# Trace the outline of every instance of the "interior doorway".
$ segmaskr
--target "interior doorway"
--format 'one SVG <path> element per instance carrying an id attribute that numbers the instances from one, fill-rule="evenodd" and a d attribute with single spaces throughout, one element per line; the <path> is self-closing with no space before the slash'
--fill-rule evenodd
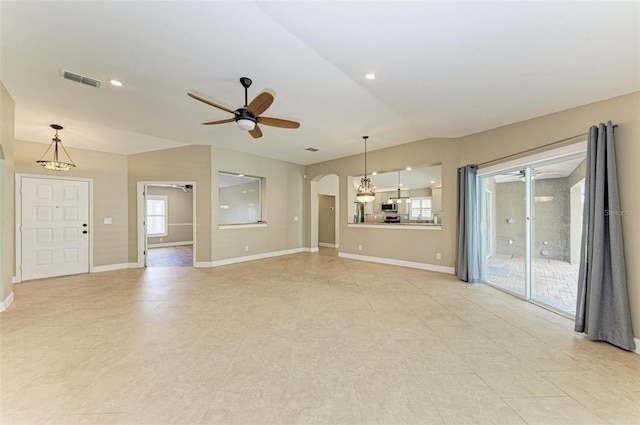
<path id="1" fill-rule="evenodd" d="M 139 248 L 138 267 L 194 267 L 196 263 L 195 216 L 195 182 L 138 182 L 139 221 L 138 232 Z"/>
<path id="2" fill-rule="evenodd" d="M 339 178 L 334 173 L 329 175 L 319 176 L 313 179 L 310 183 L 310 246 L 311 252 L 317 252 L 320 245 L 319 233 L 320 229 L 319 210 L 320 195 L 333 196 L 335 200 L 333 213 L 334 217 L 334 239 L 333 248 L 339 248 L 340 235 L 339 231 L 340 227 Z"/>
<path id="3" fill-rule="evenodd" d="M 318 245 L 321 247 L 336 248 L 336 228 L 335 224 L 336 220 L 335 211 L 335 196 L 331 195 L 326 195 L 320 194 L 318 197 Z"/>

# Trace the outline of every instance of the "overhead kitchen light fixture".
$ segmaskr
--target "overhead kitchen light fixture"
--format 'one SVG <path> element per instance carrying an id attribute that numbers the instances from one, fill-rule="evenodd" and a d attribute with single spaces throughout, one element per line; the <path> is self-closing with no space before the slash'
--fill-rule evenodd
<path id="1" fill-rule="evenodd" d="M 58 136 L 58 130 L 63 130 L 62 126 L 55 124 L 50 125 L 56 132 L 54 137 L 48 148 L 39 161 L 35 161 L 47 169 L 58 171 L 68 171 L 76 166 L 68 153 L 62 144 L 62 143 Z M 53 156 L 52 160 L 43 159 L 52 148 L 53 146 Z M 59 155 L 62 150 L 68 159 L 68 162 L 61 161 Z"/>
<path id="2" fill-rule="evenodd" d="M 367 148 L 366 150 L 368 136 L 363 136 L 364 141 L 365 145 L 364 157 L 365 161 L 365 171 L 364 176 L 361 180 L 361 183 L 357 190 L 356 198 L 359 202 L 364 203 L 372 202 L 375 198 L 375 186 L 372 185 L 370 179 L 367 175 Z"/>
<path id="3" fill-rule="evenodd" d="M 395 197 L 390 197 L 388 202 L 397 203 L 399 204 L 404 202 L 406 203 L 410 203 L 410 197 L 406 196 L 401 196 L 401 191 L 400 186 L 401 188 L 400 177 L 400 171 L 398 171 L 398 183 L 397 196 Z"/>

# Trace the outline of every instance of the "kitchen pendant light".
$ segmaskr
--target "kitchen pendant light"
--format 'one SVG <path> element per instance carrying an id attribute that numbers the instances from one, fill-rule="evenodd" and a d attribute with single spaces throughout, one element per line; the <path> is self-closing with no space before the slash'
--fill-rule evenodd
<path id="1" fill-rule="evenodd" d="M 411 201 L 409 196 L 401 196 L 401 191 L 400 186 L 401 188 L 400 177 L 400 170 L 398 173 L 398 181 L 397 196 L 395 197 L 391 197 L 389 198 L 389 202 L 393 203 L 397 203 L 399 204 L 404 202 L 408 204 Z"/>
<path id="2" fill-rule="evenodd" d="M 56 131 L 51 143 L 40 160 L 35 161 L 47 169 L 58 171 L 68 171 L 76 166 L 68 153 L 62 144 L 62 143 L 58 136 L 58 130 L 63 130 L 62 126 L 55 124 L 51 124 L 51 127 Z M 51 160 L 44 159 L 45 157 L 53 146 L 53 156 Z M 60 154 L 62 150 L 68 159 L 68 163 L 60 160 Z"/>
<path id="3" fill-rule="evenodd" d="M 361 183 L 357 190 L 356 198 L 359 202 L 364 203 L 372 202 L 375 198 L 375 186 L 372 185 L 370 179 L 367 175 L 367 148 L 366 150 L 368 136 L 363 136 L 365 144 L 364 158 L 365 160 L 365 168 L 364 177 L 361 179 Z"/>

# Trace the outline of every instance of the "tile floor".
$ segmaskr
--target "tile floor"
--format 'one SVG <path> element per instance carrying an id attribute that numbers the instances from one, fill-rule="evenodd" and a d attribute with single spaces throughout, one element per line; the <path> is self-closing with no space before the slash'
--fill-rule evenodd
<path id="1" fill-rule="evenodd" d="M 563 261 L 546 258 L 535 258 L 533 264 L 533 271 L 532 298 L 571 315 L 575 315 L 579 269 L 578 264 L 571 264 Z M 525 268 L 525 262 L 523 257 L 501 254 L 497 254 L 490 258 L 487 264 L 495 269 L 490 268 L 487 277 L 488 281 L 497 286 L 524 296 Z M 508 271 L 508 273 L 491 274 L 491 270 L 499 272 Z"/>
<path id="2" fill-rule="evenodd" d="M 15 286 L 15 302 L 1 316 L 1 424 L 10 424 L 414 424 L 640 424 L 640 356 L 603 343 L 589 341 L 572 331 L 572 321 L 483 284 L 469 285 L 445 274 L 342 259 L 325 250 L 208 269 L 162 267 L 126 270 L 25 282 Z"/>

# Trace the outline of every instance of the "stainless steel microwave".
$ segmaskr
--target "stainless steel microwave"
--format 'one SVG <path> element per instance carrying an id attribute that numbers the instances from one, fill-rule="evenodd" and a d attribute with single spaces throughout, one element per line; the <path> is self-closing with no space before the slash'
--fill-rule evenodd
<path id="1" fill-rule="evenodd" d="M 381 204 L 381 210 L 384 212 L 396 212 L 398 211 L 398 207 L 397 203 L 385 203 Z"/>

